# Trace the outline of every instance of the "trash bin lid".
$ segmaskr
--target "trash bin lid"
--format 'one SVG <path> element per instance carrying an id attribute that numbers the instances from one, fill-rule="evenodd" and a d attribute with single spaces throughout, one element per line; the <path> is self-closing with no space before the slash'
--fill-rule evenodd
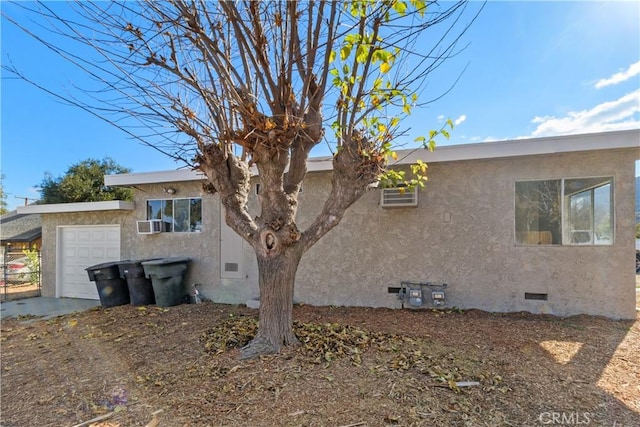
<path id="1" fill-rule="evenodd" d="M 121 271 L 122 272 L 129 269 L 142 269 L 142 263 L 147 261 L 151 261 L 159 258 L 150 258 L 148 259 L 132 260 L 122 261 L 118 263 Z"/>
<path id="2" fill-rule="evenodd" d="M 169 258 L 163 258 L 152 260 L 147 261 L 143 261 L 141 264 L 144 266 L 149 265 L 149 266 L 156 265 L 165 265 L 179 263 L 189 263 L 192 259 L 188 257 L 171 257 Z"/>
<path id="3" fill-rule="evenodd" d="M 122 261 L 114 261 L 97 264 L 86 268 L 85 270 L 88 271 L 98 270 L 108 268 L 117 267 L 121 264 L 123 263 L 127 263 L 132 262 L 128 260 L 124 260 Z"/>

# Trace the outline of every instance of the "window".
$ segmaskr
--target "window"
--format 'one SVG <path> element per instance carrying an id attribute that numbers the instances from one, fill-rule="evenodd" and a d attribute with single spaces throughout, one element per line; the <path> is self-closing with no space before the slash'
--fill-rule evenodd
<path id="1" fill-rule="evenodd" d="M 565 201 L 565 242 L 572 244 L 601 245 L 612 244 L 613 238 L 613 217 L 612 178 L 588 178 L 586 179 L 565 179 L 564 193 Z"/>
<path id="2" fill-rule="evenodd" d="M 202 198 L 190 198 L 188 199 L 147 200 L 147 220 L 158 219 L 163 221 L 163 232 L 200 232 L 202 229 Z"/>
<path id="3" fill-rule="evenodd" d="M 594 178 L 564 179 L 515 182 L 515 211 L 516 243 L 526 245 L 609 245 L 613 243 L 613 179 L 609 177 L 598 177 Z"/>
<path id="4" fill-rule="evenodd" d="M 516 222 L 516 243 L 521 244 L 561 244 L 561 220 L 560 216 L 561 204 L 561 180 L 544 180 L 542 181 L 532 181 L 516 182 L 516 199 L 515 204 Z"/>

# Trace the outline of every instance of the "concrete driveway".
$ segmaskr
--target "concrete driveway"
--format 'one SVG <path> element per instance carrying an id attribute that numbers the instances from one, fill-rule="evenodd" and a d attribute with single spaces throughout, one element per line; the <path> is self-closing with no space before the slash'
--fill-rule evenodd
<path id="1" fill-rule="evenodd" d="M 0 319 L 22 316 L 36 316 L 40 319 L 44 319 L 72 313 L 87 310 L 100 305 L 100 301 L 96 300 L 92 300 L 69 298 L 58 298 L 36 297 L 0 303 Z"/>

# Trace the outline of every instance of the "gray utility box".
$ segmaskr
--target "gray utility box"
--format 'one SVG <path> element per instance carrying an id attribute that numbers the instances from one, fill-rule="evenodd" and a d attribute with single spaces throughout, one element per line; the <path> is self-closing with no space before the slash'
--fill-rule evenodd
<path id="1" fill-rule="evenodd" d="M 130 301 L 129 291 L 126 282 L 121 277 L 119 269 L 119 264 L 127 261 L 117 261 L 98 264 L 85 268 L 88 274 L 89 280 L 95 282 L 102 307 L 110 307 L 128 304 Z"/>
<path id="2" fill-rule="evenodd" d="M 187 269 L 191 259 L 186 257 L 175 257 L 171 258 L 164 258 L 141 262 L 144 269 L 145 276 L 151 280 L 156 303 L 159 307 L 166 307 L 179 305 L 183 300 L 185 289 L 185 280 Z"/>
<path id="3" fill-rule="evenodd" d="M 398 294 L 398 298 L 401 302 L 403 308 L 405 307 L 405 303 L 409 308 L 419 308 L 428 304 L 434 307 L 440 307 L 445 305 L 445 290 L 448 285 L 445 283 L 423 282 L 416 282 L 402 281 Z"/>

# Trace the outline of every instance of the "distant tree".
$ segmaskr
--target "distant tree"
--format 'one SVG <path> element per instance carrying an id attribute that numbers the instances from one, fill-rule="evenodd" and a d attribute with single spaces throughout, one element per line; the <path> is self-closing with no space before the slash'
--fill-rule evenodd
<path id="1" fill-rule="evenodd" d="M 109 187 L 104 185 L 104 174 L 130 173 L 131 170 L 118 164 L 109 157 L 102 160 L 88 159 L 71 166 L 62 177 L 54 178 L 48 171 L 39 186 L 41 194 L 41 203 L 62 203 L 116 200 L 133 200 L 133 191 L 127 188 Z"/>
<path id="2" fill-rule="evenodd" d="M 0 215 L 4 214 L 8 211 L 7 206 L 6 198 L 6 194 L 4 190 L 4 185 L 3 183 L 4 179 L 4 175 L 0 175 Z"/>

